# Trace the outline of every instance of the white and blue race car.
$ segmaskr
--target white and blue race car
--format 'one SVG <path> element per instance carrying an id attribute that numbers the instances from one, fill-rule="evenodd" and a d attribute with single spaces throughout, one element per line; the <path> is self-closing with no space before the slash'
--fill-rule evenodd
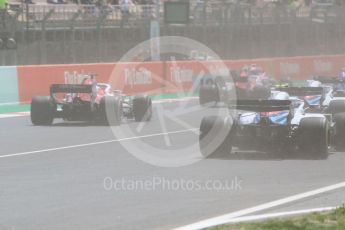
<path id="1" fill-rule="evenodd" d="M 212 116 L 204 117 L 201 123 L 199 141 L 201 153 L 205 157 L 216 154 L 231 153 L 232 147 L 236 147 L 240 149 L 251 150 L 276 153 L 280 155 L 290 156 L 290 154 L 296 153 L 300 154 L 304 157 L 316 159 L 324 159 L 328 157 L 328 151 L 330 143 L 330 129 L 331 123 L 325 114 L 306 113 L 308 106 L 305 101 L 295 97 L 291 97 L 287 92 L 275 91 L 270 99 L 266 100 L 240 100 L 235 103 L 229 105 L 231 115 L 224 117 Z"/>

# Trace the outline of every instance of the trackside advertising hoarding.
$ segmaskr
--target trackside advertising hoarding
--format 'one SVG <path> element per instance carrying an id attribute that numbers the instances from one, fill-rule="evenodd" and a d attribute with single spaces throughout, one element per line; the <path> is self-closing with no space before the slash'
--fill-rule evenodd
<path id="1" fill-rule="evenodd" d="M 116 63 L 81 64 L 63 65 L 22 66 L 14 67 L 6 67 L 0 68 L 0 81 L 5 82 L 1 85 L 0 98 L 2 103 L 17 100 L 22 103 L 29 103 L 34 95 L 49 95 L 49 86 L 54 83 L 65 83 L 65 76 L 71 76 L 82 77 L 83 75 L 96 74 L 98 82 L 110 83 L 115 90 L 121 90 L 125 94 L 131 95 L 143 93 L 154 94 L 174 93 L 189 92 L 197 89 L 199 78 L 205 75 L 216 76 L 225 74 L 230 70 L 238 70 L 245 66 L 256 64 L 262 67 L 271 76 L 277 79 L 305 80 L 310 79 L 312 75 L 329 76 L 334 76 L 338 74 L 339 70 L 345 66 L 345 55 L 336 55 L 332 56 L 317 56 L 263 59 L 241 60 L 213 61 L 180 61 L 168 62 Z M 17 84 L 17 87 L 12 88 L 13 95 L 5 90 Z"/>
<path id="2" fill-rule="evenodd" d="M 100 81 L 108 79 L 115 64 L 87 64 L 83 65 L 53 65 L 31 66 L 17 66 L 18 78 L 18 86 L 20 102 L 25 103 L 29 103 L 33 95 L 49 95 L 49 89 L 51 84 L 56 83 L 61 83 L 61 84 L 65 82 L 65 76 L 70 75 L 80 76 L 85 75 L 92 73 L 97 73 Z"/>

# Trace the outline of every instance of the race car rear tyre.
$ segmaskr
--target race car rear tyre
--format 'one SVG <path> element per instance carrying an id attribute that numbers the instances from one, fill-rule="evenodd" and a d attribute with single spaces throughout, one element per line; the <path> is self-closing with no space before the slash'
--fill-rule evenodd
<path id="1" fill-rule="evenodd" d="M 335 124 L 334 126 L 335 126 L 334 138 L 333 143 L 336 150 L 344 150 L 345 148 L 345 113 L 338 113 L 334 115 L 333 120 Z"/>
<path id="2" fill-rule="evenodd" d="M 101 121 L 104 125 L 116 126 L 118 126 L 121 124 L 122 112 L 122 101 L 121 97 L 117 96 L 105 96 L 101 99 L 100 103 L 100 107 Z"/>
<path id="3" fill-rule="evenodd" d="M 299 136 L 298 141 L 298 146 L 302 154 L 306 154 L 307 158 L 318 159 L 326 159 L 329 155 L 328 151 L 329 143 L 329 123 L 327 119 L 323 117 L 306 117 L 301 119 L 298 132 Z"/>
<path id="4" fill-rule="evenodd" d="M 333 114 L 333 115 L 339 113 L 345 113 L 345 100 L 331 100 L 327 109 L 327 112 Z"/>
<path id="5" fill-rule="evenodd" d="M 234 136 L 235 126 L 235 122 L 231 116 L 224 118 L 216 116 L 208 116 L 203 118 L 200 126 L 199 143 L 201 155 L 205 158 L 213 156 L 220 156 L 232 153 L 231 152 L 232 146 L 232 141 Z"/>
<path id="6" fill-rule="evenodd" d="M 214 86 L 201 86 L 199 90 L 199 102 L 201 106 L 204 106 L 208 104 L 219 102 L 220 98 L 218 88 Z"/>
<path id="7" fill-rule="evenodd" d="M 150 121 L 152 117 L 152 99 L 147 96 L 136 96 L 133 100 L 133 113 L 135 121 L 139 122 L 144 121 Z"/>
<path id="8" fill-rule="evenodd" d="M 53 122 L 54 118 L 54 114 L 56 110 L 56 105 L 53 101 L 49 96 L 35 96 L 32 98 L 31 107 L 31 120 L 34 125 L 51 125 Z"/>

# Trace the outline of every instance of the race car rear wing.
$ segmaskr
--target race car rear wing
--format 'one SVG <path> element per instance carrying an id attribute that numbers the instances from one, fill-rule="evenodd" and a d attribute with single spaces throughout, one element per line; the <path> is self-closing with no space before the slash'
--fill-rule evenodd
<path id="1" fill-rule="evenodd" d="M 318 81 L 325 84 L 332 84 L 341 83 L 345 83 L 345 82 L 334 76 L 317 76 L 313 78 L 313 80 Z"/>
<path id="2" fill-rule="evenodd" d="M 93 85 L 74 84 L 52 84 L 50 88 L 50 94 L 52 95 L 58 93 L 92 93 L 93 91 Z"/>
<path id="3" fill-rule="evenodd" d="M 223 81 L 223 82 L 227 81 L 222 77 L 218 76 L 214 78 L 201 78 L 200 81 L 200 85 L 203 85 L 211 83 L 213 84 L 217 82 L 217 81 L 219 82 Z M 244 83 L 248 82 L 248 77 L 233 76 L 232 78 L 229 78 L 230 82 L 232 81 L 234 83 Z"/>
<path id="4" fill-rule="evenodd" d="M 276 90 L 285 92 L 289 94 L 291 96 L 305 96 L 322 95 L 323 93 L 323 88 L 321 87 L 277 87 Z"/>
<path id="5" fill-rule="evenodd" d="M 336 90 L 335 92 L 334 90 L 333 97 L 345 97 L 345 90 Z"/>
<path id="6" fill-rule="evenodd" d="M 230 109 L 235 109 L 247 111 L 260 112 L 269 112 L 278 111 L 291 110 L 292 106 L 290 100 L 236 100 L 238 101 L 234 101 L 229 105 Z"/>

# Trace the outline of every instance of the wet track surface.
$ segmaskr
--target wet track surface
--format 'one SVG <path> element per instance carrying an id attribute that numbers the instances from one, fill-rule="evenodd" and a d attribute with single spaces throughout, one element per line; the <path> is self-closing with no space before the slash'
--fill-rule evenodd
<path id="1" fill-rule="evenodd" d="M 180 120 L 167 119 L 162 128 L 159 111 L 155 110 L 153 120 L 142 127 L 137 123 L 131 121 L 118 129 L 130 127 L 134 131 L 127 141 L 111 141 L 117 138 L 109 127 L 95 126 L 77 123 L 67 124 L 57 120 L 52 127 L 32 127 L 29 117 L 6 118 L 0 120 L 0 229 L 168 229 L 181 226 L 203 219 L 235 211 L 344 181 L 345 152 L 332 153 L 327 160 L 284 159 L 259 153 L 239 153 L 229 156 L 202 160 L 187 166 L 167 168 L 151 165 L 138 159 L 128 151 L 128 145 L 136 146 L 139 141 L 161 150 L 161 154 L 170 154 L 198 142 L 198 133 L 189 129 L 198 128 L 202 117 L 213 109 L 197 109 L 186 114 L 180 114 Z M 345 200 L 345 190 L 339 190 L 275 208 L 274 211 L 314 208 L 338 205 Z M 175 187 L 169 183 L 182 180 L 203 183 L 207 181 L 238 181 L 240 186 L 226 189 L 210 189 L 195 187 L 184 188 L 180 185 Z M 166 182 L 165 186 L 144 187 L 140 184 L 135 188 L 111 188 L 104 184 L 109 178 L 113 180 L 140 181 L 150 181 L 157 180 Z M 170 103 L 166 105 L 154 105 L 154 107 L 174 111 L 178 103 Z M 195 145 L 192 150 L 197 158 L 199 149 Z M 198 101 L 193 101 L 188 107 L 192 107 Z M 167 152 L 163 149 L 176 150 Z M 146 151 L 144 144 L 142 150 Z"/>

